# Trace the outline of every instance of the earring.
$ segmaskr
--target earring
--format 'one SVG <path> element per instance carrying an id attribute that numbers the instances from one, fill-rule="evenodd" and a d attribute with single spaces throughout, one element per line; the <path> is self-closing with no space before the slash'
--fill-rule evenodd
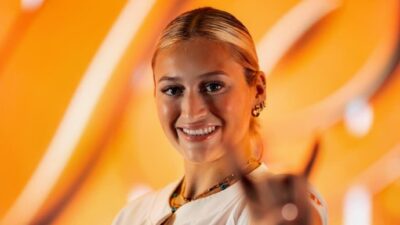
<path id="1" fill-rule="evenodd" d="M 258 117 L 263 109 L 265 108 L 265 101 L 262 101 L 262 102 L 258 104 L 253 108 L 251 113 L 253 117 Z"/>

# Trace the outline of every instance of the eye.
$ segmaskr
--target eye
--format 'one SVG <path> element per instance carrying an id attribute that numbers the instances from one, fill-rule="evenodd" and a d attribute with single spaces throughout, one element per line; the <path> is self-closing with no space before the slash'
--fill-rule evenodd
<path id="1" fill-rule="evenodd" d="M 183 87 L 177 86 L 169 86 L 167 87 L 162 89 L 161 92 L 167 95 L 172 96 L 178 96 L 182 94 L 184 89 Z"/>
<path id="2" fill-rule="evenodd" d="M 202 90 L 204 92 L 210 93 L 214 93 L 220 91 L 224 86 L 225 85 L 221 82 L 217 81 L 211 81 L 213 82 L 209 82 L 203 85 Z"/>

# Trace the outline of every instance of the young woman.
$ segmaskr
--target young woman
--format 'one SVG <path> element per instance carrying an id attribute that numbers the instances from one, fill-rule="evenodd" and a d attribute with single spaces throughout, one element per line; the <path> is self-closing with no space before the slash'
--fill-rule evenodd
<path id="1" fill-rule="evenodd" d="M 115 219 L 114 225 L 143 224 L 300 224 L 326 224 L 326 214 L 325 209 L 317 195 L 310 191 L 303 176 L 289 175 L 272 175 L 260 161 L 262 149 L 259 138 L 256 119 L 265 105 L 266 93 L 265 75 L 260 71 L 254 43 L 246 27 L 232 15 L 223 11 L 207 7 L 193 10 L 178 16 L 166 27 L 158 44 L 152 62 L 155 90 L 155 99 L 160 122 L 167 137 L 181 155 L 184 162 L 184 174 L 182 179 L 167 186 L 159 191 L 147 194 L 128 204 Z"/>

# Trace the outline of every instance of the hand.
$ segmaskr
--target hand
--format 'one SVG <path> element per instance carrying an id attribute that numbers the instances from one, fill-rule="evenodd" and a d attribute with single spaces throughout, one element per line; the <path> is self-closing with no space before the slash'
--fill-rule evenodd
<path id="1" fill-rule="evenodd" d="M 250 225 L 256 225 L 260 224 L 267 225 L 305 225 L 312 224 L 311 213 L 311 207 L 309 203 L 309 195 L 307 183 L 307 179 L 312 169 L 319 150 L 319 142 L 317 141 L 313 149 L 311 156 L 302 172 L 298 175 L 290 174 L 284 174 L 274 175 L 270 174 L 260 179 L 254 181 L 250 179 L 242 172 L 238 168 L 237 172 L 241 174 L 241 183 L 247 199 L 250 213 Z"/>

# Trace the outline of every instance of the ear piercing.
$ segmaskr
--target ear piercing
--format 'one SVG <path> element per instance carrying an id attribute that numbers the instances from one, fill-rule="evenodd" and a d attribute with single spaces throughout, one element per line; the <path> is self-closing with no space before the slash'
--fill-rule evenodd
<path id="1" fill-rule="evenodd" d="M 258 104 L 253 108 L 251 113 L 253 117 L 258 117 L 263 109 L 265 108 L 265 101 L 262 101 L 262 102 Z"/>

